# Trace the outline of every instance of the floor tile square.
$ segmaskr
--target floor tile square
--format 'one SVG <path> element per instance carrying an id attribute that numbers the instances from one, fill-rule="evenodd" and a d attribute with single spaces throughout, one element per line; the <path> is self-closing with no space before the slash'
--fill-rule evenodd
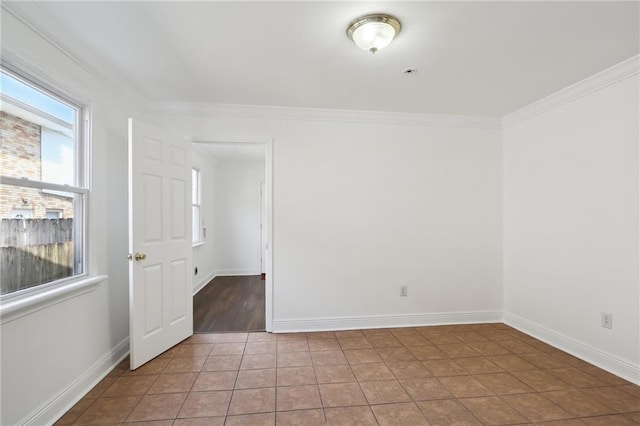
<path id="1" fill-rule="evenodd" d="M 286 368 L 277 368 L 277 386 L 289 386 L 302 385 L 317 384 L 316 375 L 313 367 L 290 367 Z"/>
<path id="2" fill-rule="evenodd" d="M 416 360 L 415 356 L 405 347 L 398 347 L 396 348 L 377 348 L 376 350 L 379 356 L 383 360 L 387 362 L 402 361 L 411 361 Z"/>
<path id="3" fill-rule="evenodd" d="M 439 348 L 441 350 L 448 356 L 452 358 L 477 357 L 482 355 L 469 346 L 463 343 L 459 343 L 457 344 L 452 344 L 440 345 Z"/>
<path id="4" fill-rule="evenodd" d="M 115 396 L 119 396 L 142 395 L 146 393 L 159 376 L 157 375 L 141 375 L 139 376 L 122 376 L 116 379 L 111 386 L 108 387 L 101 396 L 104 397 Z"/>
<path id="5" fill-rule="evenodd" d="M 186 393 L 173 393 L 169 394 L 145 395 L 127 418 L 127 421 L 146 421 L 168 419 L 174 419 L 177 415 L 187 395 Z"/>
<path id="6" fill-rule="evenodd" d="M 460 358 L 456 360 L 459 365 L 473 375 L 477 374 L 481 374 L 502 372 L 504 370 L 497 365 L 486 358 L 482 357 L 472 357 L 468 358 Z"/>
<path id="7" fill-rule="evenodd" d="M 306 340 L 302 341 L 277 341 L 277 353 L 288 352 L 308 352 L 309 348 L 308 344 Z"/>
<path id="8" fill-rule="evenodd" d="M 412 379 L 404 379 L 400 381 L 412 399 L 416 401 L 453 398 L 453 394 L 435 378 L 416 378 Z"/>
<path id="9" fill-rule="evenodd" d="M 344 350 L 344 354 L 351 365 L 369 363 L 374 363 L 383 361 L 378 355 L 374 349 L 354 349 L 352 350 Z"/>
<path id="10" fill-rule="evenodd" d="M 277 411 L 285 411 L 309 409 L 322 407 L 319 391 L 317 385 L 306 385 L 302 386 L 277 387 Z"/>
<path id="11" fill-rule="evenodd" d="M 351 368 L 357 380 L 361 382 L 369 381 L 392 380 L 396 378 L 391 371 L 385 363 L 379 362 L 381 363 L 364 364 L 360 364 L 352 365 Z"/>
<path id="12" fill-rule="evenodd" d="M 276 354 L 254 354 L 252 355 L 245 355 L 242 357 L 242 361 L 240 365 L 240 370 L 253 369 L 259 369 L 276 368 Z"/>
<path id="13" fill-rule="evenodd" d="M 553 369 L 545 370 L 550 374 L 564 382 L 574 387 L 584 388 L 598 386 L 604 386 L 607 384 L 585 372 L 574 367 L 569 368 Z"/>
<path id="14" fill-rule="evenodd" d="M 509 373 L 503 372 L 505 373 L 497 373 L 476 375 L 473 377 L 497 395 L 521 394 L 534 392 L 533 390 L 515 377 Z"/>
<path id="15" fill-rule="evenodd" d="M 418 408 L 414 403 L 393 403 L 395 404 L 373 405 L 371 407 L 377 420 L 381 426 L 405 426 L 410 425 L 414 426 L 429 425 L 426 419 Z"/>
<path id="16" fill-rule="evenodd" d="M 310 339 L 308 343 L 310 351 L 314 352 L 317 351 L 336 351 L 341 349 L 338 343 L 337 339 Z"/>
<path id="17" fill-rule="evenodd" d="M 366 338 L 363 336 L 361 337 L 343 338 L 339 339 L 339 344 L 342 350 L 359 349 L 371 349 L 372 347 Z"/>
<path id="18" fill-rule="evenodd" d="M 147 394 L 177 393 L 184 392 L 189 392 L 199 373 L 169 373 L 165 374 L 161 374 L 148 391 Z"/>
<path id="19" fill-rule="evenodd" d="M 434 359 L 422 361 L 423 365 L 432 373 L 432 375 L 437 377 L 444 376 L 459 376 L 468 375 L 470 374 L 455 361 L 450 359 Z"/>
<path id="20" fill-rule="evenodd" d="M 289 367 L 297 367 L 312 366 L 311 352 L 284 352 L 282 353 L 278 353 L 277 358 L 277 364 L 278 368 Z"/>
<path id="21" fill-rule="evenodd" d="M 390 380 L 388 381 L 364 382 L 360 383 L 360 384 L 369 404 L 384 404 L 409 401 L 412 400 L 397 380 Z"/>
<path id="22" fill-rule="evenodd" d="M 196 392 L 203 391 L 233 390 L 236 379 L 237 373 L 236 371 L 222 371 L 218 372 L 201 372 L 194 383 L 192 390 Z"/>
<path id="23" fill-rule="evenodd" d="M 494 342 L 481 342 L 479 343 L 467 343 L 468 346 L 477 352 L 484 356 L 499 355 L 507 355 L 512 354 L 507 350 L 498 344 Z"/>
<path id="24" fill-rule="evenodd" d="M 336 383 L 355 382 L 356 380 L 351 367 L 348 365 L 319 365 L 315 367 L 315 373 L 318 383 Z"/>
<path id="25" fill-rule="evenodd" d="M 142 396 L 122 396 L 120 397 L 109 397 L 96 399 L 84 412 L 75 423 L 79 425 L 108 424 L 119 423 L 123 422 L 138 403 Z"/>
<path id="26" fill-rule="evenodd" d="M 513 371 L 511 374 L 530 387 L 537 392 L 542 392 L 568 389 L 570 386 L 546 372 L 542 370 L 523 370 L 521 371 Z"/>
<path id="27" fill-rule="evenodd" d="M 252 414 L 229 416 L 226 419 L 225 426 L 271 426 L 275 425 L 275 412 L 270 413 L 264 413 Z"/>
<path id="28" fill-rule="evenodd" d="M 276 388 L 261 388 L 258 389 L 234 390 L 229 408 L 228 415 L 250 414 L 255 413 L 275 412 L 275 402 Z"/>
<path id="29" fill-rule="evenodd" d="M 319 388 L 323 406 L 326 407 L 341 407 L 363 405 L 367 405 L 367 401 L 360 387 L 357 383 L 340 383 L 336 384 L 323 384 L 319 385 Z"/>
<path id="30" fill-rule="evenodd" d="M 181 357 L 208 356 L 211 351 L 213 344 L 182 344 L 179 349 L 174 356 L 177 357 Z"/>
<path id="31" fill-rule="evenodd" d="M 522 394 L 520 395 L 512 395 L 503 397 L 504 401 L 528 419 L 529 421 L 538 423 L 545 421 L 568 419 L 573 417 L 572 415 L 551 402 L 539 394 Z"/>
<path id="32" fill-rule="evenodd" d="M 333 365 L 348 364 L 347 360 L 342 351 L 323 351 L 321 352 L 311 352 L 311 356 L 313 361 L 313 365 Z"/>
<path id="33" fill-rule="evenodd" d="M 355 425 L 364 426 L 377 426 L 378 424 L 371 410 L 368 406 L 360 406 L 356 407 L 325 408 L 325 414 L 328 426 L 351 426 Z"/>
<path id="34" fill-rule="evenodd" d="M 231 391 L 211 391 L 209 392 L 192 392 L 188 394 L 178 414 L 178 418 L 205 417 L 209 417 L 226 416 L 232 393 Z"/>
<path id="35" fill-rule="evenodd" d="M 452 425 L 467 426 L 480 426 L 482 425 L 471 412 L 458 401 L 454 399 L 448 399 L 444 400 L 434 400 L 417 402 L 416 404 L 431 425 L 436 426 L 448 426 Z"/>
<path id="36" fill-rule="evenodd" d="M 472 376 L 457 376 L 455 377 L 441 377 L 437 379 L 458 398 L 465 398 L 489 396 L 493 396 L 495 394 Z"/>
<path id="37" fill-rule="evenodd" d="M 587 425 L 610 426 L 637 426 L 637 424 L 628 418 L 622 415 L 608 415 L 606 416 L 602 416 L 585 418 L 581 419 L 583 423 Z"/>
<path id="38" fill-rule="evenodd" d="M 582 389 L 583 392 L 592 397 L 597 399 L 603 403 L 621 413 L 633 412 L 640 411 L 640 398 L 634 396 L 620 389 L 613 387 L 598 387 L 596 388 Z"/>
<path id="39" fill-rule="evenodd" d="M 206 359 L 205 357 L 199 356 L 197 357 L 190 357 L 172 358 L 164 369 L 163 373 L 176 373 L 195 372 L 199 372 L 202 368 Z"/>
<path id="40" fill-rule="evenodd" d="M 573 415 L 577 417 L 599 416 L 600 415 L 615 414 L 615 410 L 602 403 L 599 399 L 591 396 L 578 389 L 570 389 L 561 391 L 545 392 L 542 395 Z"/>
<path id="41" fill-rule="evenodd" d="M 238 355 L 228 355 L 224 356 L 209 356 L 206 360 L 202 368 L 202 371 L 231 371 L 239 369 L 242 358 L 242 356 Z"/>
<path id="42" fill-rule="evenodd" d="M 396 379 L 398 379 L 428 377 L 433 376 L 424 366 L 420 361 L 390 361 L 386 363 Z"/>
<path id="43" fill-rule="evenodd" d="M 224 355 L 242 355 L 245 347 L 245 343 L 215 343 L 210 353 L 211 356 Z"/>
<path id="44" fill-rule="evenodd" d="M 449 358 L 440 349 L 435 346 L 429 345 L 422 346 L 416 346 L 408 348 L 411 353 L 416 359 L 421 361 L 433 359 L 444 359 Z"/>
<path id="45" fill-rule="evenodd" d="M 247 343 L 245 349 L 244 353 L 248 355 L 263 354 L 272 354 L 276 353 L 276 341 L 259 341 L 257 342 L 251 342 Z"/>
<path id="46" fill-rule="evenodd" d="M 277 335 L 275 334 L 263 332 L 254 332 L 248 334 L 247 343 L 254 342 L 275 342 L 277 338 Z"/>
<path id="47" fill-rule="evenodd" d="M 514 409 L 498 397 L 482 397 L 478 398 L 469 398 L 461 399 L 460 402 L 479 419 L 485 424 L 498 425 L 506 425 L 522 423 L 526 423 L 527 419 L 520 414 Z"/>
<path id="48" fill-rule="evenodd" d="M 254 370 L 241 370 L 238 374 L 235 384 L 235 389 L 247 389 L 276 387 L 276 369 L 256 369 Z"/>
<path id="49" fill-rule="evenodd" d="M 287 411 L 276 412 L 276 426 L 298 426 L 302 425 L 307 426 L 320 426 L 325 424 L 325 417 L 322 409 L 311 409 L 307 410 Z"/>

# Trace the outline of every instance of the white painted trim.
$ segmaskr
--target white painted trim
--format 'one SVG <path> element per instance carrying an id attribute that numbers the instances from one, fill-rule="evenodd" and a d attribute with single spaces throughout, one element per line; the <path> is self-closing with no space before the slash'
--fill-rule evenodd
<path id="1" fill-rule="evenodd" d="M 102 357 L 90 368 L 67 387 L 56 394 L 37 408 L 18 423 L 21 425 L 39 425 L 52 424 L 59 419 L 94 387 L 126 357 L 129 353 L 129 339 L 127 337 Z"/>
<path id="2" fill-rule="evenodd" d="M 193 293 L 194 296 L 212 280 L 217 276 L 217 271 L 212 271 L 209 275 L 202 279 L 195 285 L 194 284 Z"/>
<path id="3" fill-rule="evenodd" d="M 571 85 L 507 115 L 502 118 L 502 124 L 503 128 L 511 127 L 526 120 L 530 119 L 603 88 L 637 74 L 640 70 L 640 57 L 636 55 L 607 69 Z"/>
<path id="4" fill-rule="evenodd" d="M 412 113 L 328 109 L 247 105 L 204 103 L 171 102 L 150 104 L 144 113 L 159 115 L 205 116 L 214 117 L 254 119 L 319 121 L 357 123 L 364 124 L 399 125 L 433 127 L 500 129 L 502 121 L 498 118 L 486 117 Z"/>
<path id="5" fill-rule="evenodd" d="M 487 323 L 502 323 L 502 311 L 470 311 L 468 312 L 456 312 L 388 315 L 336 317 L 300 319 L 273 320 L 273 333 L 347 330 L 382 328 L 427 326 L 460 324 Z"/>
<path id="6" fill-rule="evenodd" d="M 627 361 L 599 349 L 550 329 L 512 313 L 504 312 L 504 321 L 506 324 L 530 335 L 561 350 L 636 384 L 640 385 L 640 364 Z"/>
<path id="7" fill-rule="evenodd" d="M 217 271 L 216 276 L 250 276 L 261 275 L 259 266 L 257 269 L 226 269 Z"/>
<path id="8" fill-rule="evenodd" d="M 94 290 L 100 283 L 108 279 L 108 275 L 100 275 L 91 277 L 83 277 L 60 285 L 53 288 L 15 298 L 14 300 L 3 301 L 0 305 L 0 324 L 4 324 L 62 302 L 69 299 L 74 298 Z"/>

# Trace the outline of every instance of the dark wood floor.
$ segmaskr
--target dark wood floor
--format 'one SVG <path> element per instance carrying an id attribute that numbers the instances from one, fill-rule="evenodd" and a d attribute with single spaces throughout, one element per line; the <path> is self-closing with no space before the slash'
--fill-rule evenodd
<path id="1" fill-rule="evenodd" d="M 193 304 L 194 316 L 194 333 L 202 333 L 252 331 L 265 331 L 265 281 L 261 279 L 260 275 L 252 276 L 216 277 L 194 296 Z"/>

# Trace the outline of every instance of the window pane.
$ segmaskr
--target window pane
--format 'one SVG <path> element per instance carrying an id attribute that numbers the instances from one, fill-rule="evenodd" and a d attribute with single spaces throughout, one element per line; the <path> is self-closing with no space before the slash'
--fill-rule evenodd
<path id="1" fill-rule="evenodd" d="M 76 222 L 75 217 L 82 218 L 83 195 L 71 193 L 48 194 L 38 189 L 6 185 L 0 185 L 0 197 L 4 201 L 0 206 L 1 227 L 0 232 L 0 272 L 1 294 L 7 294 L 77 274 L 82 273 L 82 240 L 75 238 L 76 230 L 81 224 Z M 57 214 L 60 219 L 49 219 L 53 214 Z"/>
<path id="2" fill-rule="evenodd" d="M 199 171 L 195 169 L 192 169 L 192 204 L 199 204 Z"/>
<path id="3" fill-rule="evenodd" d="M 76 170 L 75 134 L 77 109 L 2 72 L 0 90 L 2 101 L 0 108 L 0 123 L 2 143 L 0 147 L 0 169 L 3 176 L 21 178 L 58 184 L 78 186 L 75 178 Z"/>

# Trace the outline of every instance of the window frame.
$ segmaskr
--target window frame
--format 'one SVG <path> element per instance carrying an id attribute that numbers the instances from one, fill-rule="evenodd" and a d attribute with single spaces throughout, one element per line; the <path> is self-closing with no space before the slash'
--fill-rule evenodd
<path id="1" fill-rule="evenodd" d="M 0 184 L 14 186 L 56 191 L 75 194 L 73 201 L 74 217 L 74 254 L 73 269 L 79 268 L 81 272 L 73 275 L 33 286 L 10 293 L 0 295 L 0 303 L 5 305 L 9 304 L 18 306 L 24 300 L 40 299 L 50 293 L 66 292 L 65 287 L 72 291 L 74 287 L 82 286 L 84 282 L 95 281 L 88 278 L 90 269 L 88 239 L 89 228 L 90 168 L 89 156 L 90 148 L 90 107 L 59 87 L 43 79 L 8 61 L 3 61 L 0 70 L 18 81 L 35 89 L 75 110 L 74 139 L 74 185 L 64 185 L 33 180 L 28 178 L 18 178 L 0 175 Z M 6 95 L 0 93 L 0 99 L 4 99 Z"/>
<path id="2" fill-rule="evenodd" d="M 202 194 L 201 190 L 202 182 L 202 177 L 200 167 L 192 166 L 192 239 L 192 247 L 203 245 L 204 241 L 202 229 Z M 196 178 L 196 196 L 197 200 L 193 200 L 193 184 L 194 186 L 193 177 L 194 171 Z M 197 222 L 196 226 L 194 215 L 194 208 L 197 208 L 198 213 Z M 197 239 L 195 238 L 194 231 L 197 230 Z"/>

